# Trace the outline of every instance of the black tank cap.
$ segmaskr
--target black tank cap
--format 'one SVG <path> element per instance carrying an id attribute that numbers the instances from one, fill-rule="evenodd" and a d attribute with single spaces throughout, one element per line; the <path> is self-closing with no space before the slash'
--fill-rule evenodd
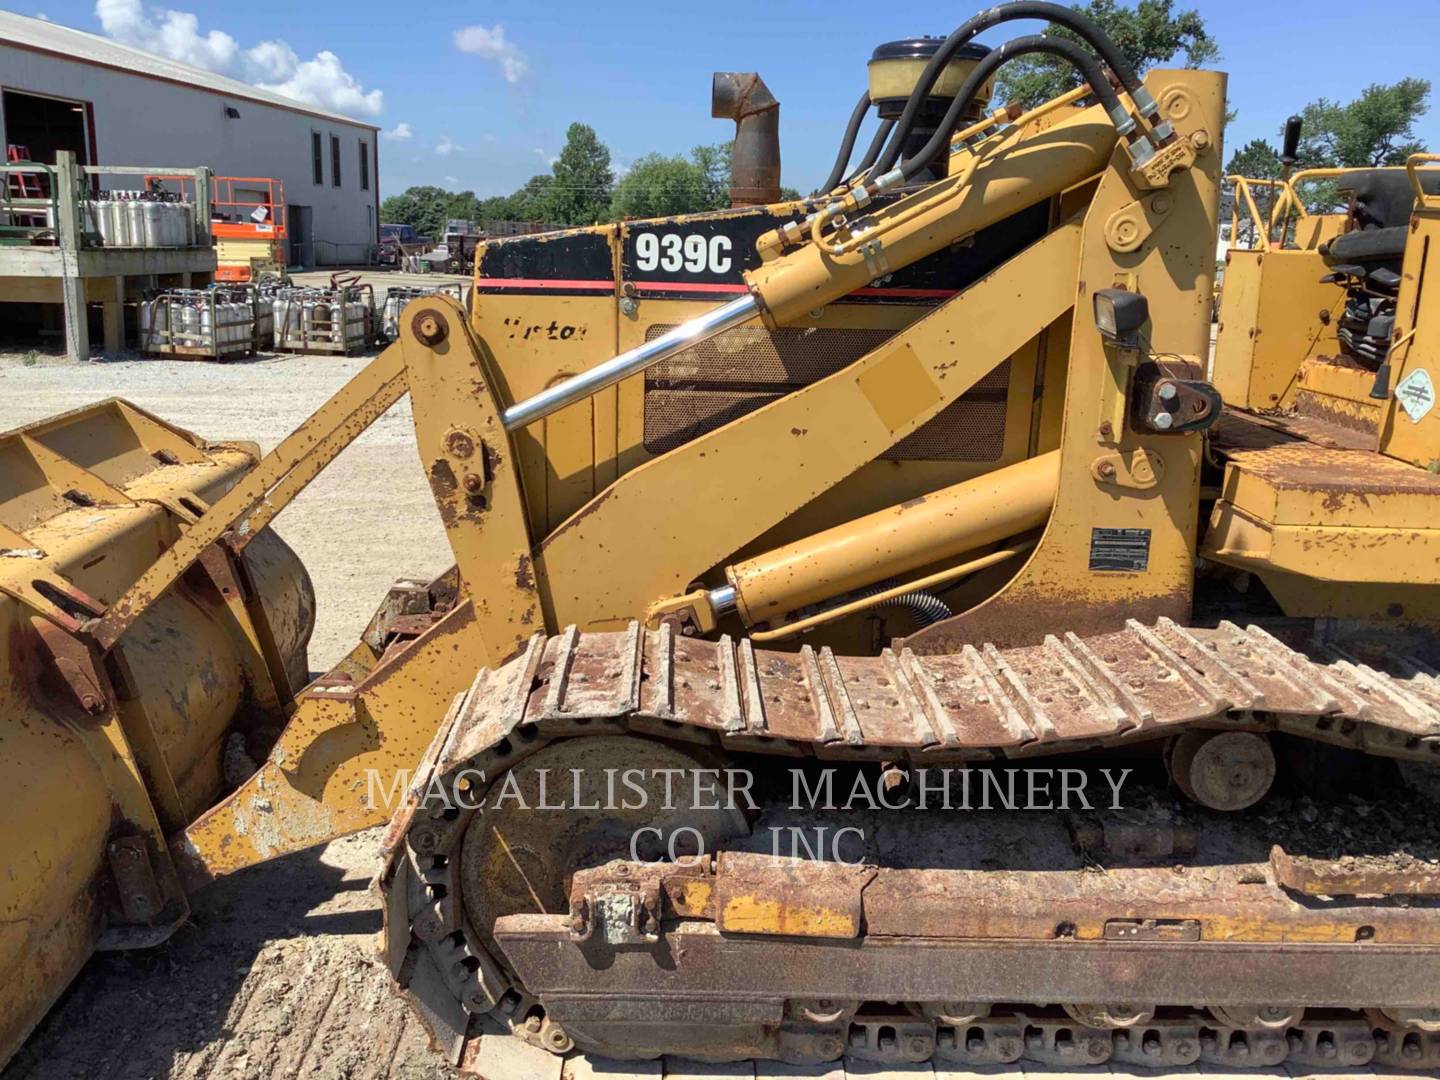
<path id="1" fill-rule="evenodd" d="M 874 61 L 904 59 L 929 59 L 938 51 L 944 39 L 940 37 L 922 36 L 891 41 L 881 44 L 874 51 L 870 60 Z M 991 51 L 987 46 L 971 42 L 958 47 L 951 60 L 979 60 Z"/>

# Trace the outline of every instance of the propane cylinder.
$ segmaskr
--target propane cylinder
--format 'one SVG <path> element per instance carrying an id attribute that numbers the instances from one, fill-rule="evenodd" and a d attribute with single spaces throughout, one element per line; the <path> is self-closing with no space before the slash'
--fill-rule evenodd
<path id="1" fill-rule="evenodd" d="M 113 237 L 113 246 L 121 248 L 131 247 L 128 214 L 119 192 L 112 192 L 107 212 Z"/>
<path id="2" fill-rule="evenodd" d="M 202 343 L 199 336 L 201 332 L 201 317 L 193 302 L 185 302 L 181 308 L 182 320 L 182 331 L 184 338 L 182 343 L 188 347 L 200 347 Z"/>
<path id="3" fill-rule="evenodd" d="M 163 204 L 149 199 L 138 201 L 141 213 L 144 243 L 145 248 L 156 248 L 164 246 L 164 223 L 165 213 Z"/>
<path id="4" fill-rule="evenodd" d="M 127 246 L 141 248 L 149 246 L 144 204 L 137 198 L 138 192 L 128 192 L 130 197 L 125 204 L 129 242 Z"/>

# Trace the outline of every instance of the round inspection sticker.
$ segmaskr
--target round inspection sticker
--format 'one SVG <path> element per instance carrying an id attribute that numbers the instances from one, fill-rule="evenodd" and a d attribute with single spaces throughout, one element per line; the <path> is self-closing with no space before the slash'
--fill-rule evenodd
<path id="1" fill-rule="evenodd" d="M 1395 395 L 1401 407 L 1412 422 L 1419 423 L 1431 410 L 1435 403 L 1435 389 L 1430 375 L 1426 369 L 1416 369 L 1404 378 L 1395 388 Z"/>

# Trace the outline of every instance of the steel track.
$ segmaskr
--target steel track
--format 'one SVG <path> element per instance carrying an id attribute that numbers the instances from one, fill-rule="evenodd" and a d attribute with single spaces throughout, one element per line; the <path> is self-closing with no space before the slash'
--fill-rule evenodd
<path id="1" fill-rule="evenodd" d="M 827 649 L 782 653 L 757 650 L 747 640 L 709 642 L 631 625 L 621 632 L 536 636 L 517 659 L 481 673 L 445 718 L 386 837 L 387 867 L 378 882 L 386 913 L 384 959 L 449 1060 L 473 1066 L 485 1025 L 500 1022 L 517 1037 L 558 1054 L 574 1050 L 571 1038 L 482 943 L 465 917 L 455 856 L 471 814 L 435 809 L 422 796 L 468 768 L 494 779 L 554 740 L 604 734 L 634 734 L 717 747 L 723 751 L 923 765 L 1029 757 L 1143 742 L 1202 728 L 1282 732 L 1389 757 L 1440 764 L 1440 677 L 1401 636 L 1348 645 L 1316 641 L 1296 651 L 1259 627 L 1185 628 L 1165 620 L 1081 639 L 1072 633 L 1026 648 L 965 647 L 960 654 L 926 656 L 888 650 L 875 658 L 837 657 Z M 824 1059 L 994 1065 L 1022 1058 L 1060 1064 L 1186 1065 L 1198 1060 L 1235 1067 L 1386 1065 L 1419 1070 L 1440 1067 L 1440 1035 L 1379 1027 L 1357 1004 L 1277 1032 L 1240 1031 L 1193 1010 L 1164 1010 L 1162 1020 L 1130 1030 L 1097 1031 L 1034 1009 L 956 1029 L 909 1016 L 903 1039 L 882 1021 L 865 1025 L 869 1047 L 852 1041 L 820 1047 Z M 835 1029 L 821 1025 L 810 1035 L 827 1039 Z M 624 1045 L 597 1049 L 622 1055 Z"/>

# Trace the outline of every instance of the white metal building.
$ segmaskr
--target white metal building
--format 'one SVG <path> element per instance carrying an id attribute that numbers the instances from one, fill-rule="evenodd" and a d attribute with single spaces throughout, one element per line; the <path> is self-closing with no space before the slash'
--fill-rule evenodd
<path id="1" fill-rule="evenodd" d="M 0 143 L 27 147 L 31 160 L 53 163 L 56 150 L 74 150 L 81 164 L 207 166 L 218 176 L 274 178 L 284 182 L 292 264 L 321 265 L 364 262 L 378 233 L 378 129 L 373 125 L 321 110 L 254 86 L 57 24 L 0 10 Z"/>

